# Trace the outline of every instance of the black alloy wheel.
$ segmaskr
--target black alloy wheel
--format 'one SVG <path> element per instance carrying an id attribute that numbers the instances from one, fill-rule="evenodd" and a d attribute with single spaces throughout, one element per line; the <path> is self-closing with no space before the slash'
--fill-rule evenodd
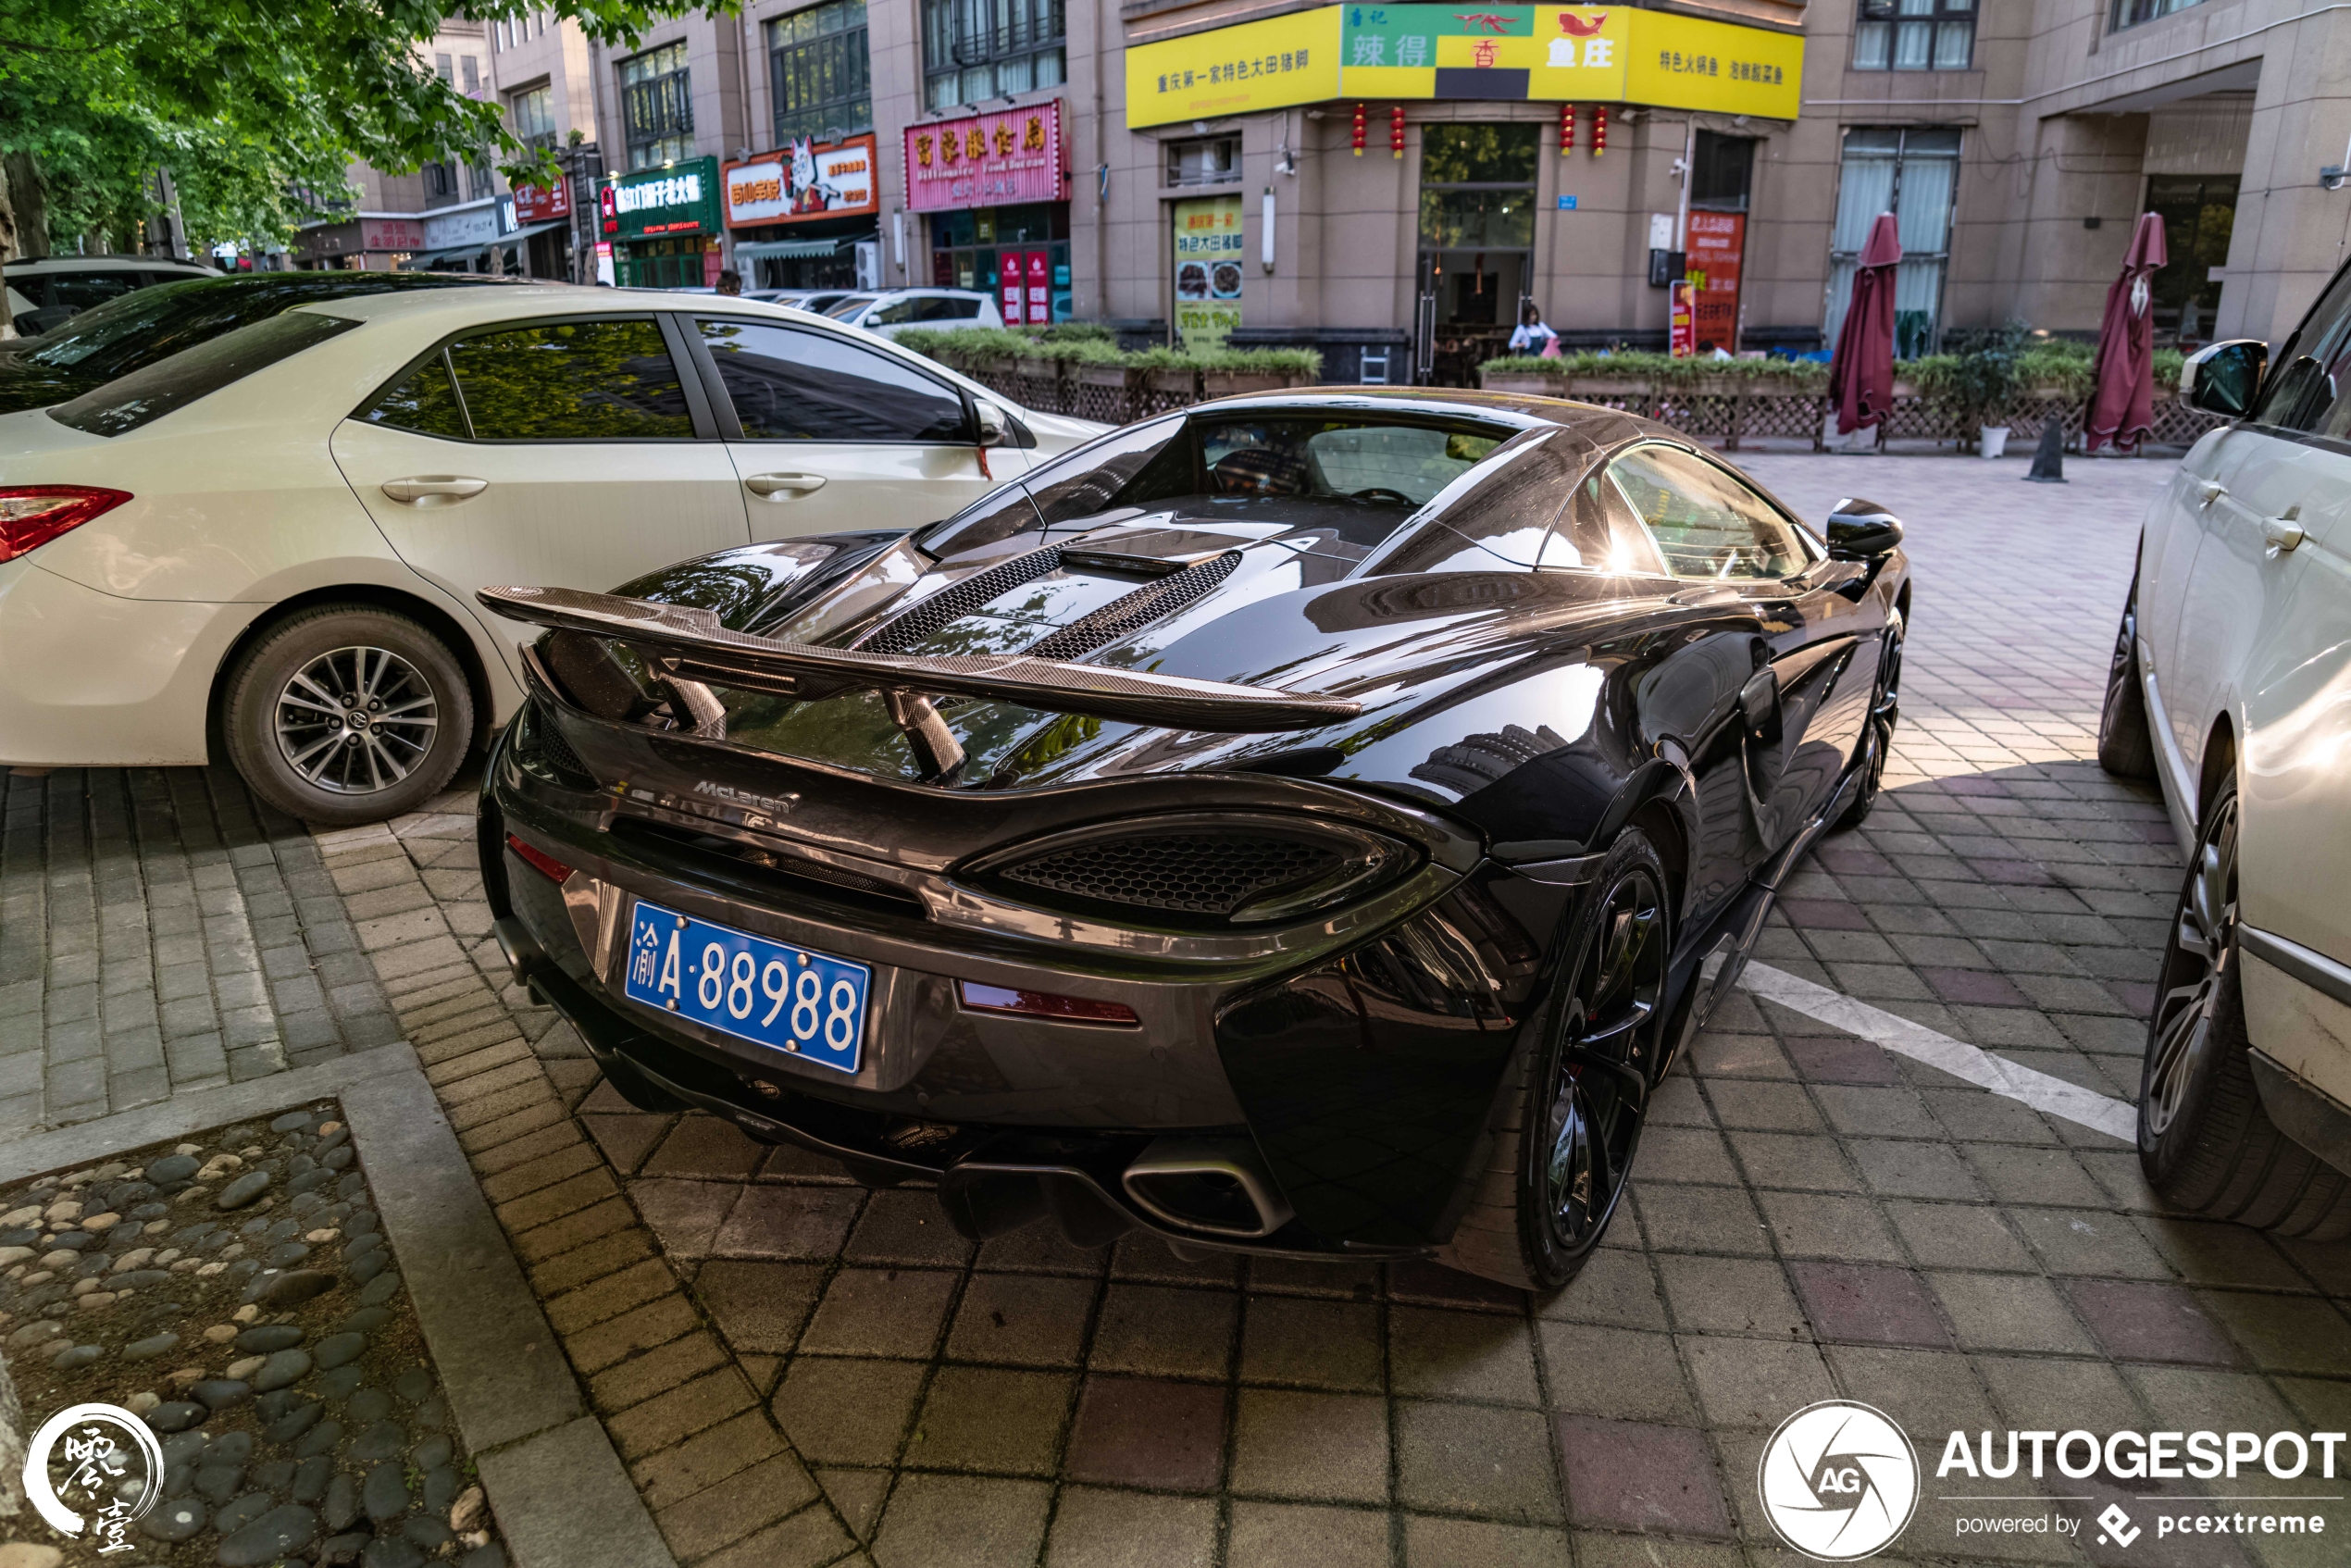
<path id="1" fill-rule="evenodd" d="M 1555 974 L 1544 1041 L 1527 1053 L 1520 1086 L 1471 1206 L 1439 1259 L 1454 1268 L 1537 1290 L 1557 1288 L 1572 1278 L 1597 1246 L 1624 1193 L 1662 1051 L 1672 917 L 1662 861 L 1644 832 L 1628 828 L 1613 844 L 1577 915 Z"/>
<path id="2" fill-rule="evenodd" d="M 2351 1176 L 2328 1165 L 2280 1131 L 2269 1117 L 2253 1077 L 2242 982 L 2244 959 L 2238 941 L 2238 799 L 2233 784 L 2224 787 L 2208 809 L 2179 897 L 2160 967 L 2143 1066 L 2136 1137 L 2143 1172 L 2157 1193 L 2183 1211 L 2302 1238 L 2333 1240 L 2351 1234 Z"/>
<path id="3" fill-rule="evenodd" d="M 1838 822 L 1839 828 L 1855 828 L 1866 819 L 1879 796 L 1899 716 L 1899 687 L 1906 625 L 1899 611 L 1891 612 L 1883 637 L 1877 674 L 1861 739 L 1861 755 L 1859 761 L 1860 778 L 1856 794 Z"/>

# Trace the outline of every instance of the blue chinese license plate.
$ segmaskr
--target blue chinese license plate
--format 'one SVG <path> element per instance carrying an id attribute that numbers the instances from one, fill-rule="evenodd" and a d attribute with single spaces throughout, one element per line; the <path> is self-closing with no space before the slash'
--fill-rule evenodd
<path id="1" fill-rule="evenodd" d="M 635 906 L 625 989 L 627 997 L 729 1034 L 847 1073 L 857 1073 L 871 972 L 867 966 L 718 926 L 641 902 Z"/>

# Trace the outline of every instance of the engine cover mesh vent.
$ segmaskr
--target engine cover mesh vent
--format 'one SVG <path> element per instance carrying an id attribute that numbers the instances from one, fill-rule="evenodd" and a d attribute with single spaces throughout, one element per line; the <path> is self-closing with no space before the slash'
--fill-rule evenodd
<path id="1" fill-rule="evenodd" d="M 1167 616 L 1213 591 L 1238 568 L 1243 557 L 1238 551 L 1231 551 L 1177 572 L 1124 596 L 1091 614 L 1055 631 L 1025 651 L 1026 657 L 1054 660 L 1074 660 Z"/>
<path id="2" fill-rule="evenodd" d="M 1050 546 L 1022 555 L 966 578 L 933 594 L 882 625 L 855 645 L 862 651 L 880 654 L 904 653 L 958 619 L 979 611 L 1001 595 L 1051 574 L 1060 566 L 1060 549 Z"/>
<path id="3" fill-rule="evenodd" d="M 1063 848 L 1001 869 L 1004 878 L 1100 902 L 1227 916 L 1270 890 L 1337 873 L 1345 858 L 1337 845 L 1250 832 L 1200 832 L 1111 839 Z"/>

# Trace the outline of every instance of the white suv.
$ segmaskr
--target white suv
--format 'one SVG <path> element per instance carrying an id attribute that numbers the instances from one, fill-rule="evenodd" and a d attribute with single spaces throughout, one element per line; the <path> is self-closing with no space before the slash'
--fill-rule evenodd
<path id="1" fill-rule="evenodd" d="M 0 304 L 18 333 L 28 337 L 51 330 L 84 309 L 137 290 L 192 278 L 216 278 L 221 274 L 211 267 L 168 258 L 130 255 L 75 255 L 9 261 L 0 272 Z"/>
<path id="2" fill-rule="evenodd" d="M 2196 406 L 2237 420 L 2197 442 L 2148 516 L 2110 674 L 2099 737 L 2099 758 L 2110 773 L 2158 779 L 2181 842 L 2194 846 L 2158 982 L 2142 1083 L 2138 1144 L 2146 1176 L 2162 1197 L 2184 1209 L 2310 1238 L 2351 1236 L 2351 266 L 2337 273 L 2270 365 L 2266 345 L 2246 339 L 2213 344 L 2186 362 L 2181 394 Z"/>
<path id="3" fill-rule="evenodd" d="M 844 296 L 823 311 L 831 319 L 892 338 L 904 328 L 918 328 L 927 330 L 983 328 L 1001 329 L 1004 322 L 994 297 L 976 291 L 937 288 L 916 288 Z"/>

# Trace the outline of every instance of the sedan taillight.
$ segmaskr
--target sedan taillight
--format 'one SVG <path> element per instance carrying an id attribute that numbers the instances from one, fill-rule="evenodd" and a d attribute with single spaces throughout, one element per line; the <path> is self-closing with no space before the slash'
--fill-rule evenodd
<path id="1" fill-rule="evenodd" d="M 21 556 L 63 533 L 132 499 L 131 493 L 98 487 L 68 485 L 34 485 L 31 486 L 0 486 L 0 563 Z"/>

